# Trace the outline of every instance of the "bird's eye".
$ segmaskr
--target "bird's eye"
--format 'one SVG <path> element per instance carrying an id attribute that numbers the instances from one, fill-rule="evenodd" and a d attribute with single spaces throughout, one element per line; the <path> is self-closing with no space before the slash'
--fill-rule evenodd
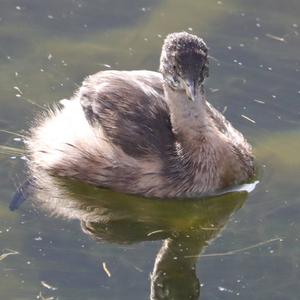
<path id="1" fill-rule="evenodd" d="M 168 84 L 171 88 L 176 89 L 179 87 L 180 83 L 176 76 L 169 75 L 169 77 L 168 75 L 165 79 Z"/>
<path id="2" fill-rule="evenodd" d="M 204 65 L 203 70 L 202 68 L 202 73 L 204 77 L 209 77 L 209 69 L 207 65 Z"/>
<path id="3" fill-rule="evenodd" d="M 179 73 L 178 67 L 174 64 L 173 66 L 173 70 L 174 72 L 173 76 L 170 76 L 169 80 L 170 86 L 174 88 L 178 88 L 180 86 L 180 82 L 178 78 L 180 76 Z"/>
<path id="4" fill-rule="evenodd" d="M 198 78 L 197 85 L 201 85 L 204 81 L 205 77 L 202 75 Z"/>
<path id="5" fill-rule="evenodd" d="M 175 78 L 173 77 L 170 82 L 172 87 L 175 88 L 177 88 L 179 85 L 179 81 Z"/>

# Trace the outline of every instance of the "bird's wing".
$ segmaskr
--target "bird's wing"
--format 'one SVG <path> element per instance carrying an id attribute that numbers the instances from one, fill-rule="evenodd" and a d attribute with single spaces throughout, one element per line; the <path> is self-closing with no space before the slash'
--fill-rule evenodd
<path id="1" fill-rule="evenodd" d="M 156 153 L 161 154 L 168 150 L 174 139 L 171 126 L 168 107 L 165 102 L 162 84 L 162 78 L 159 73 L 147 71 L 104 71 L 88 77 L 84 82 L 77 95 L 79 99 L 87 119 L 93 127 L 101 126 L 108 139 L 115 145 L 120 146 L 125 153 L 134 157 L 152 155 Z"/>

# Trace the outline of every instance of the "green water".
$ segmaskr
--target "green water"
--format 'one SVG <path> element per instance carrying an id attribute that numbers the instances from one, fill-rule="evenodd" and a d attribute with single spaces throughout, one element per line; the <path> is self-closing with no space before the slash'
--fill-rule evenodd
<path id="1" fill-rule="evenodd" d="M 162 201 L 132 197 L 100 190 L 83 185 L 56 181 L 45 176 L 46 188 L 27 201 L 15 212 L 10 212 L 8 206 L 15 189 L 25 179 L 23 155 L 7 149 L 0 149 L 0 256 L 13 250 L 19 253 L 4 257 L 0 262 L 0 299 L 7 299 L 143 299 L 223 299 L 264 299 L 283 300 L 299 299 L 300 199 L 299 193 L 300 163 L 300 62 L 299 58 L 300 38 L 300 2 L 296 0 L 281 1 L 277 0 L 226 0 L 222 1 L 138 0 L 53 0 L 49 1 L 29 0 L 0 0 L 0 130 L 25 133 L 35 116 L 46 105 L 70 96 L 86 75 L 105 69 L 157 69 L 163 37 L 170 32 L 184 30 L 201 35 L 210 47 L 210 76 L 206 86 L 208 98 L 217 107 L 245 134 L 254 146 L 260 171 L 260 182 L 252 194 L 236 193 L 217 198 L 194 201 Z M 0 131 L 0 146 L 23 148 L 17 136 Z"/>

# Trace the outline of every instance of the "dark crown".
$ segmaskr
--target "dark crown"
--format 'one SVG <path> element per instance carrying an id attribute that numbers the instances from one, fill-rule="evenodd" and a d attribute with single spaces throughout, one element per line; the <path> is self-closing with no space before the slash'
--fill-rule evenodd
<path id="1" fill-rule="evenodd" d="M 200 38 L 195 35 L 190 34 L 186 32 L 176 32 L 178 33 L 173 33 L 168 35 L 165 40 L 164 43 L 164 50 L 170 53 L 186 51 L 190 52 L 197 51 L 195 52 L 201 51 L 203 55 L 207 55 L 208 49 L 204 41 Z"/>

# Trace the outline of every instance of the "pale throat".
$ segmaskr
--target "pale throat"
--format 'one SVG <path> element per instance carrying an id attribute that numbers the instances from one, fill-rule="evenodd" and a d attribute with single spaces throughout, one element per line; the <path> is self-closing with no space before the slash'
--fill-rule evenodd
<path id="1" fill-rule="evenodd" d="M 170 115 L 172 126 L 174 133 L 180 137 L 184 137 L 189 140 L 197 140 L 202 138 L 207 135 L 209 135 L 213 129 L 213 125 L 207 113 L 207 106 L 204 94 L 199 92 L 199 97 L 194 102 L 188 98 L 184 90 L 181 91 L 172 89 L 166 85 L 164 87 L 165 94 L 165 98 L 170 110 Z"/>
<path id="2" fill-rule="evenodd" d="M 176 137 L 177 143 L 177 149 L 178 153 L 185 154 L 193 160 L 196 164 L 200 164 L 208 169 L 216 166 L 216 164 L 223 168 L 229 162 L 221 160 L 224 156 L 228 158 L 232 156 L 230 148 L 213 122 L 208 113 L 209 109 L 203 93 L 194 102 L 189 100 L 184 90 L 180 93 L 165 86 L 165 98 L 169 106 L 172 129 Z"/>

